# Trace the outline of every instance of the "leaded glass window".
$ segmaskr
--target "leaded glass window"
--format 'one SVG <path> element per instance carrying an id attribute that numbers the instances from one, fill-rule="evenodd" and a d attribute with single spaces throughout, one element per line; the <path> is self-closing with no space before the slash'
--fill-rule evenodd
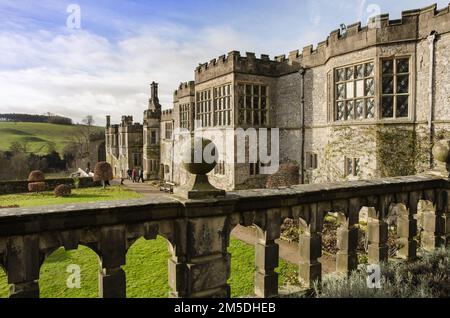
<path id="1" fill-rule="evenodd" d="M 368 62 L 366 63 L 362 63 L 351 66 L 336 69 L 335 74 L 335 90 L 336 94 L 335 103 L 335 121 L 358 120 L 369 119 L 374 118 L 375 114 L 374 109 L 375 81 L 374 83 L 374 66 L 373 62 Z"/>
<path id="2" fill-rule="evenodd" d="M 409 62 L 409 58 L 393 58 L 391 59 L 384 59 L 381 61 L 382 81 L 381 112 L 382 118 L 401 118 L 408 117 L 409 109 L 409 81 L 410 77 Z"/>
<path id="3" fill-rule="evenodd" d="M 181 104 L 179 107 L 180 127 L 183 128 L 190 130 L 191 130 L 191 106 L 188 102 L 188 104 Z"/>
<path id="4" fill-rule="evenodd" d="M 211 88 L 203 91 L 197 92 L 196 97 L 197 102 L 196 105 L 196 117 L 201 123 L 202 127 L 208 127 L 212 126 L 213 122 L 213 113 Z"/>
<path id="5" fill-rule="evenodd" d="M 358 176 L 360 173 L 360 158 L 353 158 L 345 157 L 344 160 L 344 175 L 347 176 Z"/>
<path id="6" fill-rule="evenodd" d="M 268 122 L 268 90 L 267 86 L 263 85 L 249 84 L 238 84 L 238 124 L 244 124 L 256 126 L 265 126 Z"/>
<path id="7" fill-rule="evenodd" d="M 217 87 L 214 88 L 214 108 L 215 122 L 215 126 L 225 126 L 231 124 L 231 84 L 226 85 Z"/>

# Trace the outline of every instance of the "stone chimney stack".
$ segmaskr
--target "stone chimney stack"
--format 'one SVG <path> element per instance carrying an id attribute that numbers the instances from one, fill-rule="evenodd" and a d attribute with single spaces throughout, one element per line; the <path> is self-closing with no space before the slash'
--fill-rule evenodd
<path id="1" fill-rule="evenodd" d="M 150 86 L 151 86 L 151 94 L 149 102 L 149 109 L 154 111 L 158 111 L 161 110 L 161 105 L 159 104 L 158 91 L 158 83 L 154 82 L 152 82 Z"/>
<path id="2" fill-rule="evenodd" d="M 108 115 L 106 117 L 106 127 L 109 128 L 111 123 L 111 117 L 112 116 Z"/>
<path id="3" fill-rule="evenodd" d="M 156 101 L 158 101 L 158 84 L 154 82 L 152 82 L 151 85 L 151 98 Z"/>

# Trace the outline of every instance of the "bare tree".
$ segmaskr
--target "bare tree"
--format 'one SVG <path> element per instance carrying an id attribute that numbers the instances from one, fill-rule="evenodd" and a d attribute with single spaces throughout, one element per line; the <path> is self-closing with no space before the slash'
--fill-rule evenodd
<path id="1" fill-rule="evenodd" d="M 89 156 L 90 146 L 90 142 L 93 130 L 92 127 L 94 123 L 93 115 L 87 115 L 82 121 L 83 125 L 77 125 L 77 126 L 71 138 L 71 144 L 75 145 L 75 147 L 70 147 L 71 152 L 76 150 L 76 153 L 72 153 L 76 159 L 83 159 Z"/>
<path id="2" fill-rule="evenodd" d="M 95 123 L 95 122 L 92 115 L 87 115 L 86 117 L 82 119 L 82 123 L 90 127 L 91 126 Z"/>

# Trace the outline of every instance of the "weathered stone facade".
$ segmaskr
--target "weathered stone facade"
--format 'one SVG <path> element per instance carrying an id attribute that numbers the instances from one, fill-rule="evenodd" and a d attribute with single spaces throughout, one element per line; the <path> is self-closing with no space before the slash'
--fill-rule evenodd
<path id="1" fill-rule="evenodd" d="M 310 46 L 271 59 L 266 54 L 257 59 L 253 52 L 242 56 L 235 50 L 196 68 L 194 81 L 181 84 L 174 94 L 173 111 L 166 114 L 160 121 L 161 144 L 159 158 L 164 169 L 163 178 L 178 184 L 186 183 L 186 173 L 173 162 L 173 140 L 164 137 L 167 122 L 172 122 L 172 132 L 181 127 L 189 130 L 224 131 L 229 128 L 279 128 L 279 164 L 293 164 L 299 167 L 299 183 L 316 183 L 413 174 L 429 168 L 433 163 L 431 147 L 435 140 L 450 137 L 450 84 L 449 80 L 450 6 L 437 11 L 436 4 L 425 8 L 403 12 L 400 20 L 390 20 L 387 14 L 376 16 L 363 28 L 359 22 L 348 26 L 345 32 L 335 31 L 314 49 Z M 266 187 L 268 175 L 259 174 L 259 162 L 253 163 L 222 162 L 225 154 L 236 154 L 236 141 L 232 150 L 219 146 L 219 168 L 209 174 L 212 185 L 228 190 Z M 246 143 L 246 153 L 250 149 Z"/>
<path id="2" fill-rule="evenodd" d="M 122 116 L 121 124 L 111 125 L 110 120 L 108 115 L 107 120 L 107 125 L 105 133 L 106 141 L 106 158 L 112 167 L 114 176 L 119 177 L 125 177 L 127 169 L 142 168 L 143 142 L 143 128 L 142 124 L 134 123 L 132 116 Z"/>

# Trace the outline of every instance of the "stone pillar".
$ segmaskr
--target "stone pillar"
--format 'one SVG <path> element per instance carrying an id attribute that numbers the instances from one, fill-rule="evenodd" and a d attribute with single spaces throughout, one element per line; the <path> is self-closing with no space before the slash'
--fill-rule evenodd
<path id="1" fill-rule="evenodd" d="M 255 263 L 256 267 L 255 278 L 255 292 L 256 296 L 261 298 L 274 297 L 278 295 L 278 275 L 275 271 L 279 263 L 279 245 L 274 241 L 280 237 L 281 219 L 280 209 L 272 209 L 265 212 L 265 223 L 262 227 L 257 229 L 258 236 L 258 240 L 255 247 Z"/>
<path id="2" fill-rule="evenodd" d="M 397 218 L 397 230 L 398 242 L 400 247 L 397 253 L 397 256 L 404 259 L 411 260 L 416 258 L 417 244 L 414 238 L 417 234 L 417 220 L 413 217 L 417 212 L 418 204 L 421 197 L 421 192 L 412 192 L 408 194 L 403 194 L 401 199 L 397 200 L 399 202 L 404 202 L 404 204 L 399 210 Z"/>
<path id="3" fill-rule="evenodd" d="M 99 275 L 99 297 L 104 298 L 126 298 L 126 280 L 125 273 L 121 267 L 126 261 L 126 235 L 124 226 L 116 226 L 101 229 L 99 243 L 100 264 L 101 269 Z"/>
<path id="4" fill-rule="evenodd" d="M 299 219 L 301 233 L 299 239 L 300 260 L 299 265 L 299 278 L 310 288 L 312 288 L 315 281 L 321 282 L 321 276 L 322 266 L 318 259 L 322 254 L 322 239 L 323 217 L 319 215 L 318 204 L 311 204 L 304 207 L 306 208 L 305 215 L 308 220 Z"/>
<path id="5" fill-rule="evenodd" d="M 39 240 L 38 236 L 26 235 L 28 236 L 12 237 L 8 239 L 5 265 L 7 273 L 8 283 L 11 284 L 10 291 L 10 298 L 39 298 L 39 283 L 38 283 L 40 268 L 39 245 Z"/>
<path id="6" fill-rule="evenodd" d="M 348 209 L 347 216 L 340 212 L 339 219 L 341 225 L 337 230 L 337 246 L 339 250 L 336 255 L 336 271 L 349 274 L 357 268 L 358 261 L 357 257 L 358 233 L 358 229 L 356 225 L 358 223 L 359 213 L 361 207 L 358 199 L 351 199 L 348 203 Z"/>
<path id="7" fill-rule="evenodd" d="M 368 210 L 368 260 L 369 264 L 378 264 L 381 262 L 388 260 L 388 248 L 387 244 L 388 234 L 388 224 L 384 220 L 383 213 L 379 210 L 378 212 L 374 207 L 369 207 Z"/>
<path id="8" fill-rule="evenodd" d="M 185 229 L 176 234 L 173 240 L 171 249 L 172 253 L 172 257 L 169 261 L 169 282 L 171 290 L 170 297 L 196 298 L 225 297 L 230 297 L 230 288 L 227 283 L 230 273 L 230 255 L 227 251 L 230 231 L 228 224 L 227 216 L 188 218 Z"/>
<path id="9" fill-rule="evenodd" d="M 425 211 L 423 214 L 423 222 L 422 245 L 423 248 L 428 251 L 431 251 L 438 247 L 447 246 L 449 242 L 449 231 L 450 233 L 449 224 L 450 216 L 447 211 L 448 211 L 448 199 L 446 190 L 442 190 L 437 192 L 434 209 Z"/>

